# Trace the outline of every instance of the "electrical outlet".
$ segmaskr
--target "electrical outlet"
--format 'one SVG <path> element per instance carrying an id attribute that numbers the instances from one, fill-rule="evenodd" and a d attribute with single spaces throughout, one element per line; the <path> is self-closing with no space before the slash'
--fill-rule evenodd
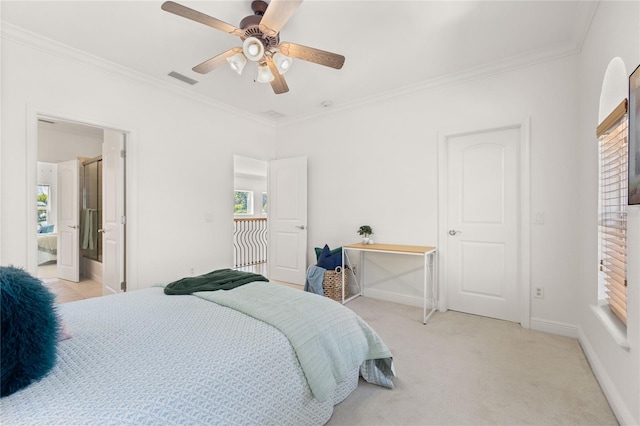
<path id="1" fill-rule="evenodd" d="M 193 267 L 191 267 L 189 271 L 190 275 L 193 276 L 194 274 L 195 268 Z"/>
<path id="2" fill-rule="evenodd" d="M 537 287 L 535 288 L 534 297 L 539 298 L 544 298 L 544 288 L 542 287 Z"/>

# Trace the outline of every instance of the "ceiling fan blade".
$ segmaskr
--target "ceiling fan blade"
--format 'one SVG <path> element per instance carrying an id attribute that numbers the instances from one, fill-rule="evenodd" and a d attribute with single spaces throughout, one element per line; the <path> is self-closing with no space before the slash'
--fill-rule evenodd
<path id="1" fill-rule="evenodd" d="M 271 0 L 264 15 L 261 20 L 259 27 L 264 34 L 268 36 L 275 36 L 282 28 L 291 17 L 300 5 L 303 0 Z"/>
<path id="2" fill-rule="evenodd" d="M 243 31 L 230 24 L 179 4 L 172 1 L 167 1 L 162 4 L 161 8 L 166 11 L 188 19 L 192 20 L 233 35 L 241 36 L 245 35 Z"/>
<path id="3" fill-rule="evenodd" d="M 274 80 L 271 81 L 271 86 L 275 94 L 280 94 L 285 93 L 289 91 L 287 84 L 283 76 L 279 72 L 276 66 L 271 57 L 267 56 L 266 59 L 269 68 L 274 76 Z"/>
<path id="4" fill-rule="evenodd" d="M 337 69 L 341 69 L 345 61 L 345 57 L 341 55 L 313 48 L 292 43 L 284 42 L 277 46 L 278 50 L 283 54 L 289 56 L 307 61 Z"/>
<path id="5" fill-rule="evenodd" d="M 242 48 L 233 48 L 229 50 L 209 59 L 194 67 L 193 66 L 193 71 L 201 74 L 205 74 L 213 70 L 218 67 L 227 63 L 227 58 L 232 56 L 237 53 L 242 52 Z"/>

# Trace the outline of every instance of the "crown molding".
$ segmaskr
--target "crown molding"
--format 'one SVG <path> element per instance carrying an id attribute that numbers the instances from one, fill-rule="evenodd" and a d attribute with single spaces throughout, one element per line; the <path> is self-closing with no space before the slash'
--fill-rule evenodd
<path id="1" fill-rule="evenodd" d="M 317 118 L 389 101 L 419 95 L 429 91 L 457 85 L 535 65 L 560 59 L 580 53 L 580 47 L 571 42 L 551 48 L 540 51 L 532 52 L 508 58 L 482 66 L 473 68 L 427 80 L 416 84 L 409 85 L 363 98 L 304 116 L 287 118 L 281 118 L 278 123 L 279 126 L 294 124 L 310 119 Z"/>
<path id="2" fill-rule="evenodd" d="M 245 118 L 274 128 L 276 123 L 265 118 L 208 98 L 157 78 L 131 69 L 80 50 L 47 38 L 5 21 L 0 21 L 0 37 L 60 58 L 72 62 L 103 72 L 107 74 L 172 93 Z"/>
<path id="3" fill-rule="evenodd" d="M 485 65 L 438 77 L 377 94 L 303 116 L 282 118 L 278 122 L 278 127 L 298 123 L 303 121 L 330 115 L 358 108 L 401 98 L 418 95 L 433 90 L 456 85 L 483 78 L 559 59 L 580 53 L 601 0 L 595 1 L 581 1 L 577 16 L 573 26 L 571 40 L 563 44 L 557 45 L 552 48 L 529 52 L 511 57 Z"/>
<path id="4" fill-rule="evenodd" d="M 600 1 L 582 1 L 574 25 L 571 40 L 563 44 L 552 48 L 529 52 L 481 66 L 442 76 L 362 98 L 319 111 L 297 116 L 272 119 L 236 108 L 140 72 L 125 67 L 44 37 L 4 21 L 0 21 L 1 37 L 67 60 L 75 62 L 109 74 L 161 89 L 202 103 L 268 126 L 273 128 L 277 128 L 339 113 L 392 100 L 419 95 L 433 90 L 456 85 L 559 59 L 580 53 Z"/>

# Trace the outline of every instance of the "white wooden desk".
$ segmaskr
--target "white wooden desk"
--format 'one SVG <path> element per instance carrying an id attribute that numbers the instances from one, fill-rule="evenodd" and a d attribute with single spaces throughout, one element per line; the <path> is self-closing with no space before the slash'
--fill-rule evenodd
<path id="1" fill-rule="evenodd" d="M 346 303 L 355 298 L 364 294 L 364 254 L 368 252 L 387 253 L 405 255 L 423 256 L 424 260 L 423 291 L 423 324 L 426 324 L 428 320 L 436 310 L 437 302 L 437 292 L 438 288 L 437 279 L 437 251 L 435 247 L 425 246 L 417 246 L 386 244 L 368 244 L 366 245 L 358 243 L 344 246 L 342 252 L 342 287 L 343 291 L 342 300 L 342 304 Z M 353 272 L 351 275 L 356 281 L 359 293 L 345 299 L 345 266 L 349 267 L 352 272 L 354 270 L 348 255 L 348 251 L 358 251 L 360 254 L 360 280 Z M 432 300 L 431 309 L 427 315 L 428 285 L 430 281 L 432 293 Z"/>

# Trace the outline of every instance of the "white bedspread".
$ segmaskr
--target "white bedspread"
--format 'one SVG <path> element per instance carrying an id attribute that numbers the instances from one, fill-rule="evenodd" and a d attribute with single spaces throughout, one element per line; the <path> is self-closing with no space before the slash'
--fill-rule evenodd
<path id="1" fill-rule="evenodd" d="M 378 335 L 356 314 L 333 300 L 314 294 L 267 282 L 253 282 L 234 289 L 233 291 L 211 291 L 194 293 L 195 296 L 232 308 L 277 327 L 281 331 L 287 336 L 296 353 L 313 394 L 320 402 L 331 398 L 337 385 L 348 377 L 349 372 L 370 360 L 372 370 L 377 369 L 375 359 L 383 368 L 373 378 L 372 383 L 393 388 L 393 365 L 391 352 Z"/>
<path id="2" fill-rule="evenodd" d="M 109 424 L 208 425 L 305 425 L 324 424 L 331 416 L 333 405 L 341 401 L 357 386 L 358 376 L 357 368 L 336 390 L 333 397 L 322 403 L 313 398 L 294 351 L 286 337 L 274 327 L 239 312 L 193 296 L 166 296 L 160 287 L 58 305 L 72 338 L 59 343 L 57 363 L 51 373 L 39 382 L 0 400 L 0 423 L 8 425 L 73 424 L 105 425 Z"/>
<path id="3" fill-rule="evenodd" d="M 43 264 L 47 262 L 57 260 L 57 233 L 47 233 L 45 234 L 37 234 L 38 256 L 38 265 Z"/>

